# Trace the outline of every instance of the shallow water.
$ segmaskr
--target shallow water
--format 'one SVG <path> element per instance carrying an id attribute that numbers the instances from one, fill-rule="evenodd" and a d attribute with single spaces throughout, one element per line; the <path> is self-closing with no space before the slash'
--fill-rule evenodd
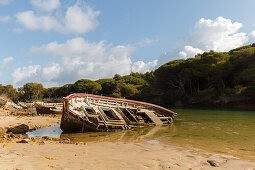
<path id="1" fill-rule="evenodd" d="M 201 149 L 206 151 L 229 155 L 233 155 L 240 158 L 248 160 L 255 161 L 255 111 L 234 111 L 212 110 L 202 110 L 180 109 L 174 109 L 178 113 L 178 117 L 175 120 L 173 125 L 169 126 L 146 128 L 138 128 L 125 131 L 88 133 L 62 134 L 59 127 L 51 127 L 39 129 L 33 132 L 28 133 L 29 137 L 40 136 L 47 136 L 64 138 L 68 138 L 74 141 L 80 142 L 99 141 L 130 141 L 134 142 L 142 141 L 146 141 L 150 143 L 159 143 L 159 142 L 171 145 L 177 145 L 189 148 L 192 147 Z"/>

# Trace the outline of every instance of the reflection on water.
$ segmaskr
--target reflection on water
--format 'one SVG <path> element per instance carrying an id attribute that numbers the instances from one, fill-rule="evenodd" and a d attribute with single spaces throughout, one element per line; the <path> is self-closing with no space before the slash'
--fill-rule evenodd
<path id="1" fill-rule="evenodd" d="M 60 138 L 60 136 L 62 132 L 62 131 L 59 126 L 51 126 L 53 127 L 48 127 L 42 128 L 29 132 L 27 132 L 27 135 L 30 137 L 40 137 L 47 136 L 56 138 Z"/>
<path id="2" fill-rule="evenodd" d="M 179 145 L 185 147 L 190 147 L 190 146 L 206 150 L 207 151 L 225 154 L 230 154 L 242 158 L 255 161 L 255 112 L 245 111 L 228 111 L 208 110 L 204 110 L 176 109 L 175 112 L 180 113 L 172 126 L 164 126 L 162 127 L 158 126 L 150 128 L 138 128 L 125 131 L 86 133 L 61 134 L 61 130 L 57 127 L 45 128 L 31 132 L 28 135 L 32 137 L 31 135 L 38 136 L 47 136 L 64 138 L 68 138 L 74 141 L 80 142 L 99 141 L 129 141 L 133 142 L 146 141 L 150 143 L 156 143 L 160 142 L 172 145 Z"/>

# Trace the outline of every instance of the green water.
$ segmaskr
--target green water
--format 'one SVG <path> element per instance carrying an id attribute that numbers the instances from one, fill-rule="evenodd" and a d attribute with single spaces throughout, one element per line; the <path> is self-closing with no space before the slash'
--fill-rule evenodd
<path id="1" fill-rule="evenodd" d="M 45 129 L 48 131 L 48 135 L 55 137 L 66 138 L 79 142 L 100 141 L 127 141 L 134 142 L 145 141 L 153 143 L 161 143 L 190 148 L 198 148 L 207 151 L 222 154 L 232 155 L 247 160 L 255 161 L 255 111 L 239 111 L 205 110 L 177 109 L 173 111 L 178 113 L 173 125 L 169 126 L 146 128 L 138 128 L 125 131 L 88 133 L 64 134 L 60 135 L 61 131 L 57 130 L 59 127 L 55 127 L 54 132 L 50 133 L 50 129 Z M 46 135 L 45 130 L 42 130 L 43 134 Z M 36 135 L 40 136 L 40 133 Z M 53 136 L 58 135 L 60 136 Z"/>
<path id="2" fill-rule="evenodd" d="M 190 110 L 174 110 L 179 113 L 178 119 L 176 118 L 174 127 L 172 127 L 172 134 L 168 138 L 173 141 L 179 142 L 186 146 L 190 145 L 191 146 L 203 149 L 209 151 L 213 152 L 233 155 L 241 158 L 250 160 L 255 161 L 255 111 L 240 111 L 206 110 Z"/>

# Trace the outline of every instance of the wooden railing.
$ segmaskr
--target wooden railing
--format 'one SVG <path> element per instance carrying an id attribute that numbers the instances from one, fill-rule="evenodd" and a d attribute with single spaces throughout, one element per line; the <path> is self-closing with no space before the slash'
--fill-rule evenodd
<path id="1" fill-rule="evenodd" d="M 125 107 L 143 108 L 156 111 L 157 112 L 165 116 L 169 116 L 173 117 L 177 116 L 177 113 L 165 108 L 154 104 L 138 101 L 130 100 L 126 99 L 122 99 L 110 97 L 101 96 L 97 95 L 88 94 L 78 93 L 74 93 L 76 94 L 71 94 L 63 99 L 66 100 L 70 100 L 74 98 L 84 98 L 89 101 L 89 103 L 93 102 L 95 104 L 100 104 L 100 103 L 104 105 Z"/>

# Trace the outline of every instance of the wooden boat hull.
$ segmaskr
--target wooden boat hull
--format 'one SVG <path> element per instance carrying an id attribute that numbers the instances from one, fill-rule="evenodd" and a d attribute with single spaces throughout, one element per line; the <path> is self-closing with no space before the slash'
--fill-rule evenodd
<path id="1" fill-rule="evenodd" d="M 36 112 L 40 114 L 62 114 L 62 109 L 53 107 L 54 106 L 48 106 L 45 104 L 39 103 L 35 103 L 34 105 L 36 109 Z"/>
<path id="2" fill-rule="evenodd" d="M 107 131 L 111 129 L 128 129 L 136 127 L 152 126 L 157 125 L 165 125 L 173 123 L 173 117 L 177 115 L 177 114 L 169 110 L 156 105 L 151 104 L 147 103 L 129 100 L 111 98 L 109 97 L 99 96 L 87 94 L 72 94 L 63 99 L 63 110 L 60 128 L 65 132 L 78 132 L 101 131 Z"/>
<path id="3" fill-rule="evenodd" d="M 62 118 L 61 119 L 61 123 L 60 127 L 62 131 L 67 132 L 94 132 L 105 131 L 104 129 L 100 129 L 96 126 L 85 120 L 81 119 L 80 119 L 74 115 L 67 112 L 63 112 Z"/>

